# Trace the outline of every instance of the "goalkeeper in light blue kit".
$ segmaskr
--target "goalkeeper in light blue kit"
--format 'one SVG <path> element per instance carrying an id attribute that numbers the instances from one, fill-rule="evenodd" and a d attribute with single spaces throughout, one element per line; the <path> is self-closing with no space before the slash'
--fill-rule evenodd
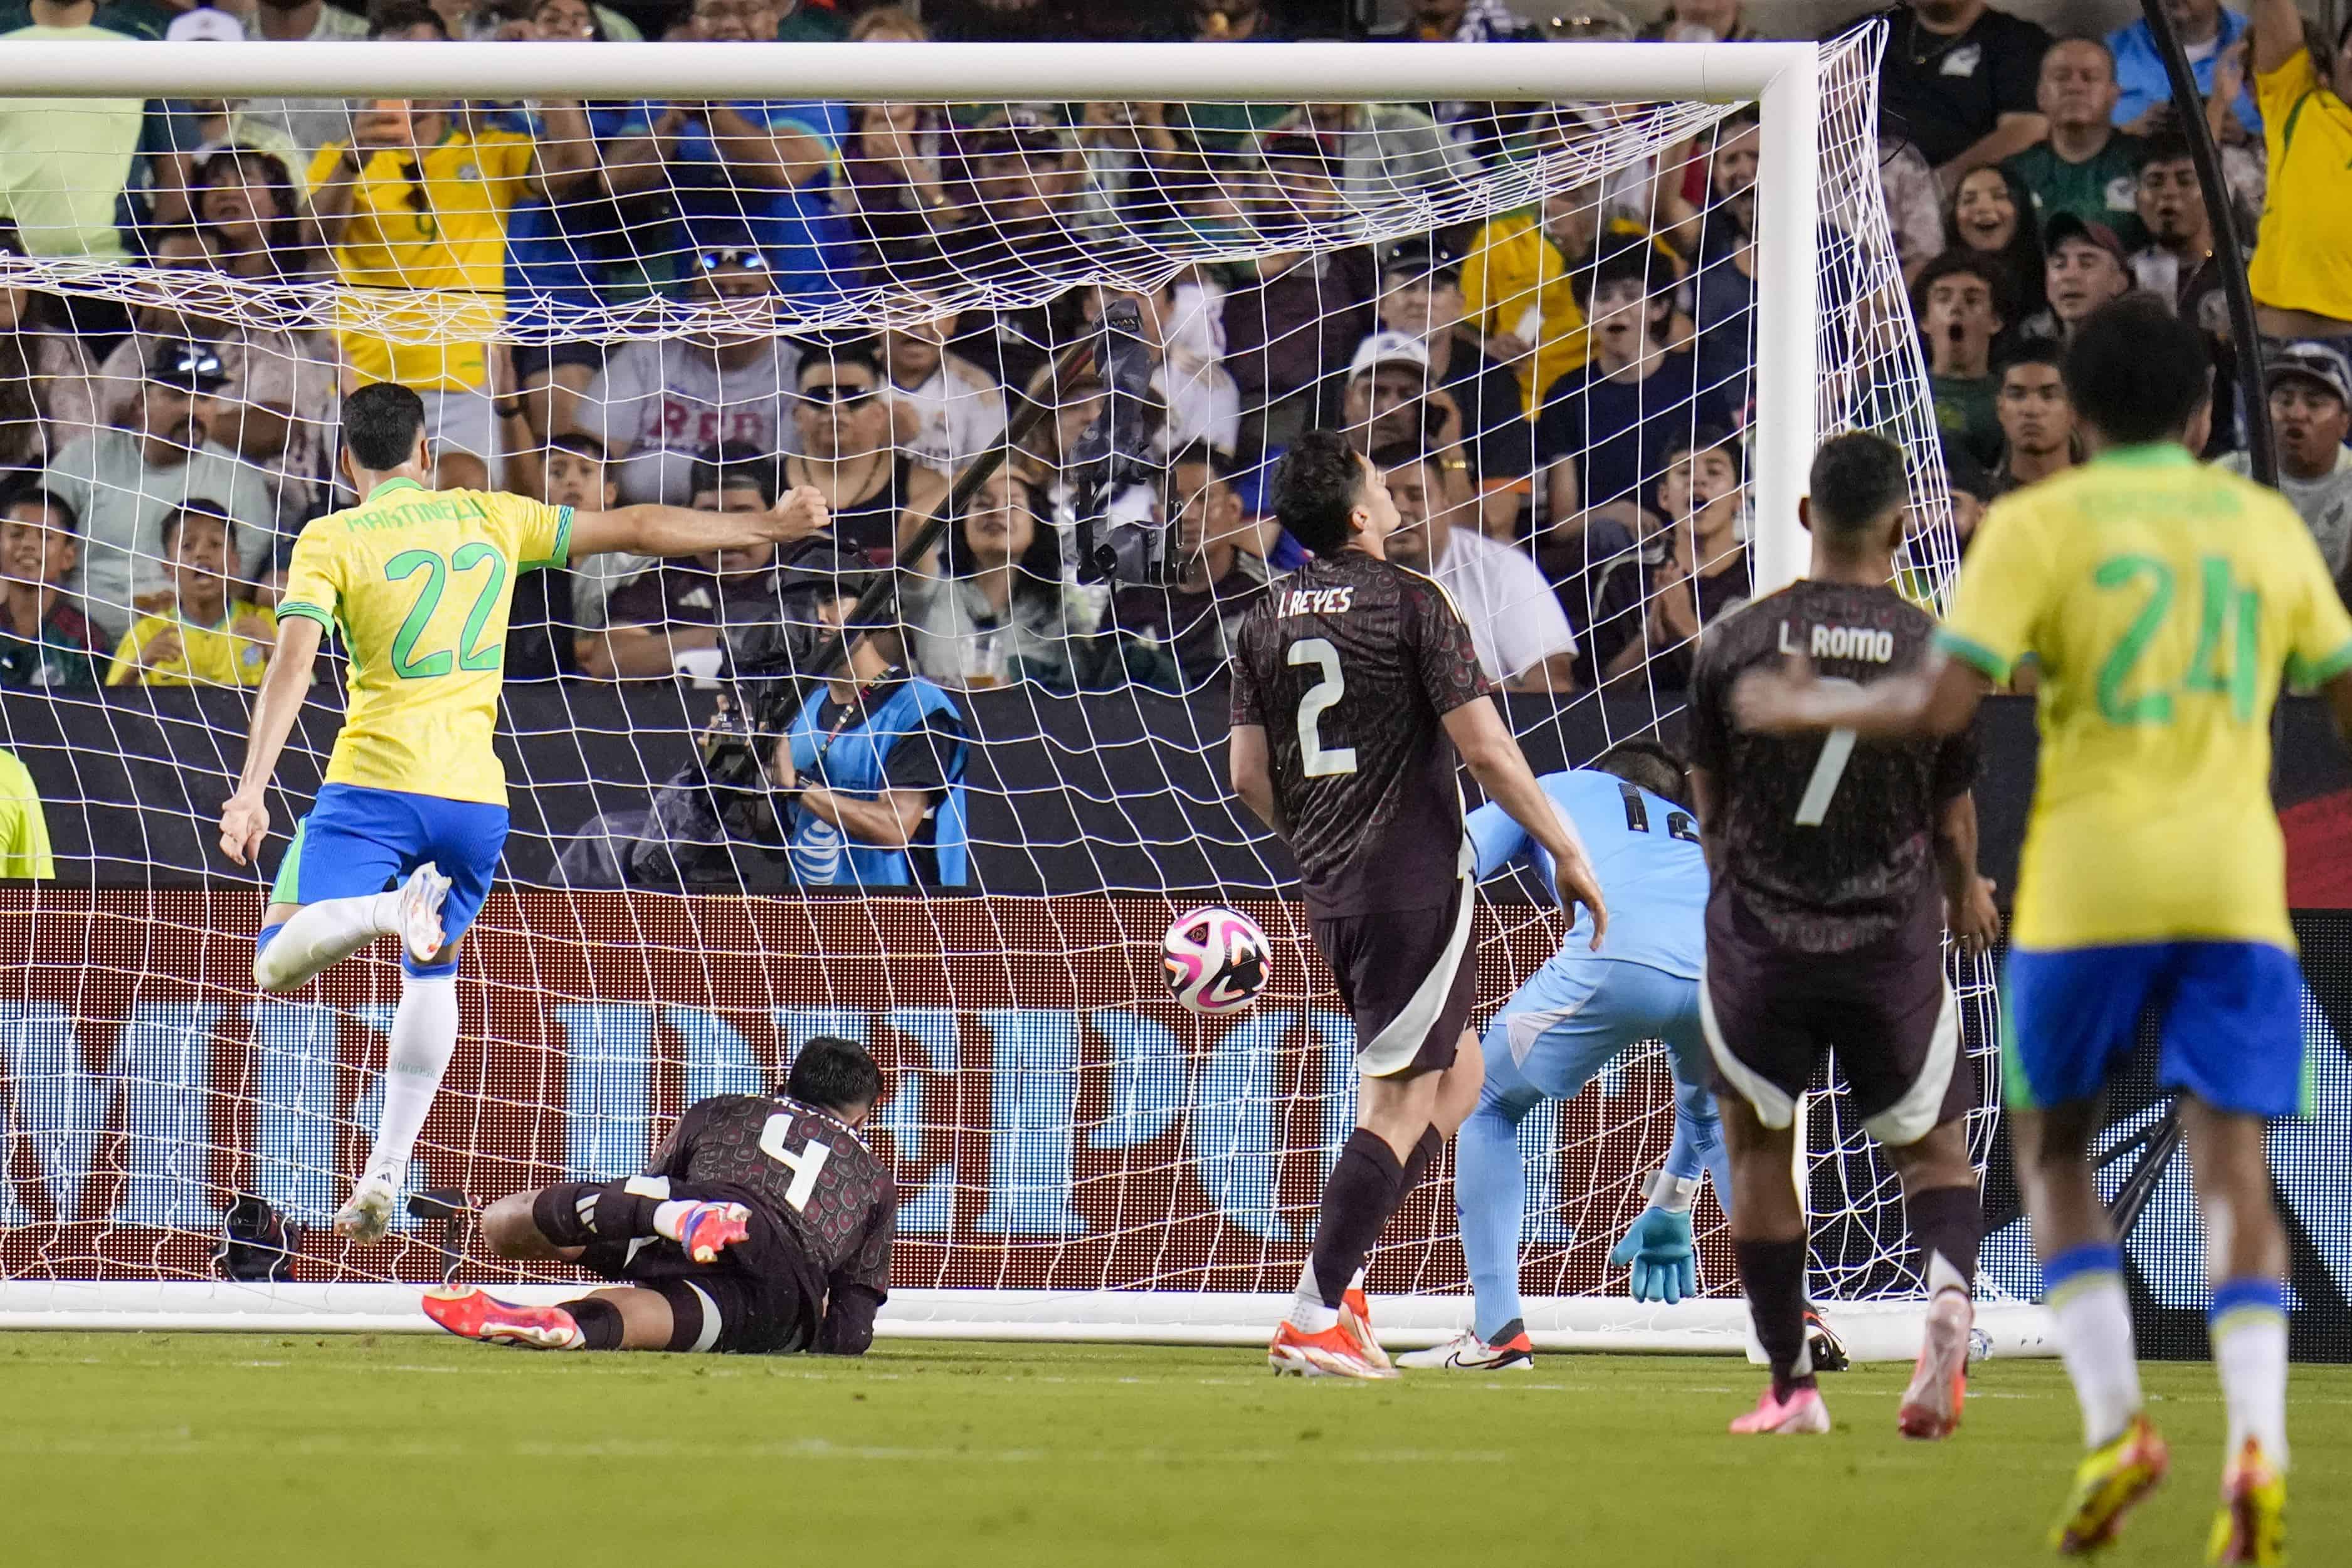
<path id="1" fill-rule="evenodd" d="M 1711 1091 L 1709 1057 L 1700 1021 L 1699 988 L 1709 879 L 1680 758 L 1662 744 L 1634 740 L 1614 747 L 1588 768 L 1544 775 L 1538 781 L 1586 847 L 1612 916 L 1602 951 L 1592 952 L 1583 914 L 1557 955 L 1519 988 L 1491 1023 L 1484 1040 L 1486 1070 L 1480 1103 L 1458 1134 L 1456 1189 L 1461 1237 L 1476 1300 L 1474 1328 L 1434 1348 L 1397 1357 L 1400 1366 L 1482 1372 L 1531 1367 L 1531 1347 L 1521 1319 L 1517 1260 L 1527 1180 L 1517 1135 L 1521 1119 L 1545 1098 L 1573 1099 L 1624 1046 L 1654 1038 L 1666 1043 L 1675 1075 L 1675 1138 L 1664 1167 L 1650 1182 L 1650 1205 L 1609 1256 L 1612 1264 L 1628 1266 L 1634 1298 L 1672 1303 L 1696 1291 L 1690 1211 L 1702 1171 L 1712 1171 L 1719 1201 L 1728 1202 L 1729 1164 Z M 1517 860 L 1549 885 L 1550 861 L 1516 822 L 1490 804 L 1467 819 L 1482 882 Z"/>

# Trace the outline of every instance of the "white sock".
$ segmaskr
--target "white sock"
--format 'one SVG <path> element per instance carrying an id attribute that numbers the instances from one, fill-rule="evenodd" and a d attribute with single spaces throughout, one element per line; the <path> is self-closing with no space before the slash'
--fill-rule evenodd
<path id="1" fill-rule="evenodd" d="M 394 1018 L 389 1044 L 383 1113 L 364 1171 L 369 1177 L 384 1176 L 397 1186 L 404 1174 L 416 1139 L 455 1050 L 459 1024 L 455 973 L 426 977 L 404 974 L 401 998 Z"/>
<path id="2" fill-rule="evenodd" d="M 289 918 L 266 947 L 257 952 L 254 966 L 255 982 L 267 991 L 293 989 L 377 938 L 398 930 L 399 892 L 393 892 L 322 900 L 306 904 Z"/>
<path id="3" fill-rule="evenodd" d="M 2234 1459 L 2250 1436 L 2261 1444 L 2264 1456 L 2283 1472 L 2287 1467 L 2286 1393 L 2288 1368 L 2288 1331 L 2284 1315 L 2275 1311 L 2242 1310 L 2225 1314 L 2211 1325 L 2213 1356 L 2224 1395 L 2228 1427 L 2226 1456 Z"/>
<path id="4" fill-rule="evenodd" d="M 2063 1360 L 2082 1408 L 2086 1448 L 2097 1448 L 2119 1436 L 2143 1405 L 2127 1300 L 2120 1273 L 2101 1273 L 2081 1276 L 2048 1302 L 2055 1320 Z"/>
<path id="5" fill-rule="evenodd" d="M 1339 1310 L 1325 1303 L 1310 1258 L 1303 1266 L 1297 1291 L 1286 1320 L 1293 1326 L 1307 1333 L 1319 1333 L 1337 1326 Z"/>

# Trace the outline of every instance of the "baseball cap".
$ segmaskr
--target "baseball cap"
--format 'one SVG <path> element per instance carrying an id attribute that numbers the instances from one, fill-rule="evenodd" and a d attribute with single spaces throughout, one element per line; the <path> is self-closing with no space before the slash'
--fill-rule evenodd
<path id="1" fill-rule="evenodd" d="M 1401 274 L 1415 277 L 1441 276 L 1458 279 L 1462 258 L 1441 241 L 1416 238 L 1402 241 L 1390 247 L 1380 259 L 1383 277 Z"/>
<path id="2" fill-rule="evenodd" d="M 2105 224 L 2086 220 L 2073 213 L 2061 213 L 2050 220 L 2045 228 L 2045 253 L 2053 253 L 2062 242 L 2070 239 L 2083 240 L 2108 252 L 2126 271 L 2129 271 L 2128 256 L 2116 232 Z"/>
<path id="3" fill-rule="evenodd" d="M 1378 331 L 1368 336 L 1360 345 L 1352 358 L 1349 372 L 1351 379 L 1388 363 L 1409 364 L 1425 375 L 1431 367 L 1427 348 L 1420 340 L 1406 334 L 1391 331 Z"/>
<path id="4" fill-rule="evenodd" d="M 2284 380 L 2300 378 L 2319 383 L 2347 406 L 2352 408 L 2352 367 L 2342 353 L 2323 342 L 2308 340 L 2294 343 L 2264 358 L 2265 389 L 2273 389 Z"/>
<path id="5" fill-rule="evenodd" d="M 152 351 L 147 363 L 148 379 L 163 384 L 201 392 L 215 392 L 228 381 L 224 362 L 216 350 L 211 344 L 184 340 L 165 340 Z"/>
<path id="6" fill-rule="evenodd" d="M 166 28 L 165 42 L 239 42 L 245 38 L 244 27 L 235 17 L 220 11 L 205 7 L 184 12 L 173 18 Z"/>

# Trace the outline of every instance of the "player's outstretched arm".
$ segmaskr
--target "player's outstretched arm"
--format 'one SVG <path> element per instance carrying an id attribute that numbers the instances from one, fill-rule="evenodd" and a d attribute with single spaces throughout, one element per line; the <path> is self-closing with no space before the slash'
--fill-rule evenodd
<path id="1" fill-rule="evenodd" d="M 1553 857 L 1557 886 L 1564 906 L 1581 904 L 1591 913 L 1594 928 L 1590 946 L 1600 949 L 1609 919 L 1598 880 L 1580 838 L 1543 790 L 1490 698 L 1481 695 L 1447 711 L 1442 719 L 1448 735 L 1480 788 Z"/>
<path id="2" fill-rule="evenodd" d="M 1229 731 L 1229 769 L 1232 785 L 1236 795 L 1276 835 L 1288 841 L 1288 826 L 1282 817 L 1275 793 L 1265 732 L 1261 725 L 1236 725 Z"/>
<path id="3" fill-rule="evenodd" d="M 1978 818 L 1972 791 L 1964 791 L 1944 805 L 1936 828 L 1936 853 L 1947 909 L 1947 925 L 1964 951 L 1979 955 L 1988 951 L 1999 934 L 1999 916 L 1992 899 L 1996 885 L 1978 871 Z"/>
<path id="4" fill-rule="evenodd" d="M 609 511 L 575 513 L 569 538 L 569 556 L 574 561 L 600 553 L 621 551 L 666 558 L 724 549 L 746 549 L 768 543 L 790 546 L 827 528 L 830 513 L 820 492 L 803 486 L 782 496 L 770 511 L 718 513 L 659 505 L 631 506 Z"/>
<path id="5" fill-rule="evenodd" d="M 276 643 L 253 709 L 246 757 L 234 793 L 223 805 L 220 825 L 220 848 L 233 863 L 250 864 L 267 836 L 269 825 L 266 792 L 278 759 L 309 692 L 315 658 L 322 638 L 322 626 L 309 618 L 290 616 L 278 622 Z"/>
<path id="6" fill-rule="evenodd" d="M 1800 653 L 1787 658 L 1779 668 L 1758 667 L 1738 677 L 1729 699 L 1734 721 L 1743 730 L 1762 735 L 1849 730 L 1864 739 L 1901 739 L 1954 735 L 1969 726 L 1992 682 L 1974 667 L 1937 654 L 1916 674 L 1883 678 L 1863 687 L 1819 680 L 1809 659 Z"/>

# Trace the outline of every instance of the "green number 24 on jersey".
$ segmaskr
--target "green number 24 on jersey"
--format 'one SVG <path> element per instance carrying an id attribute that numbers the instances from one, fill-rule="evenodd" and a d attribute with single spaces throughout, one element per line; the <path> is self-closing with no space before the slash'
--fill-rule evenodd
<path id="1" fill-rule="evenodd" d="M 2130 554 L 2107 559 L 2096 567 L 2093 580 L 2103 590 L 2121 591 L 2146 583 L 2147 601 L 2098 668 L 2095 693 L 2101 715 L 2116 725 L 2168 724 L 2174 716 L 2174 695 L 2204 693 L 2226 695 L 2238 722 L 2252 722 L 2254 716 L 2258 670 L 2261 603 L 2258 590 L 2235 583 L 2231 562 L 2223 556 L 2200 558 L 2201 604 L 2196 648 L 2189 668 L 2177 688 L 2126 695 L 2135 669 L 2176 605 L 2176 574 L 2171 564 L 2151 556 Z"/>
<path id="2" fill-rule="evenodd" d="M 481 645 L 480 636 L 495 610 L 508 576 L 508 562 L 494 545 L 478 540 L 460 546 L 448 559 L 431 550 L 415 549 L 400 552 L 384 564 L 387 580 L 398 581 L 425 572 L 426 580 L 395 635 L 391 653 L 394 673 L 402 679 L 431 678 L 449 674 L 453 664 L 467 671 L 495 671 L 502 665 L 503 643 L 499 639 Z M 466 574 L 486 565 L 490 569 L 465 621 L 456 653 L 446 648 L 419 656 L 415 646 L 434 617 L 450 576 Z"/>

